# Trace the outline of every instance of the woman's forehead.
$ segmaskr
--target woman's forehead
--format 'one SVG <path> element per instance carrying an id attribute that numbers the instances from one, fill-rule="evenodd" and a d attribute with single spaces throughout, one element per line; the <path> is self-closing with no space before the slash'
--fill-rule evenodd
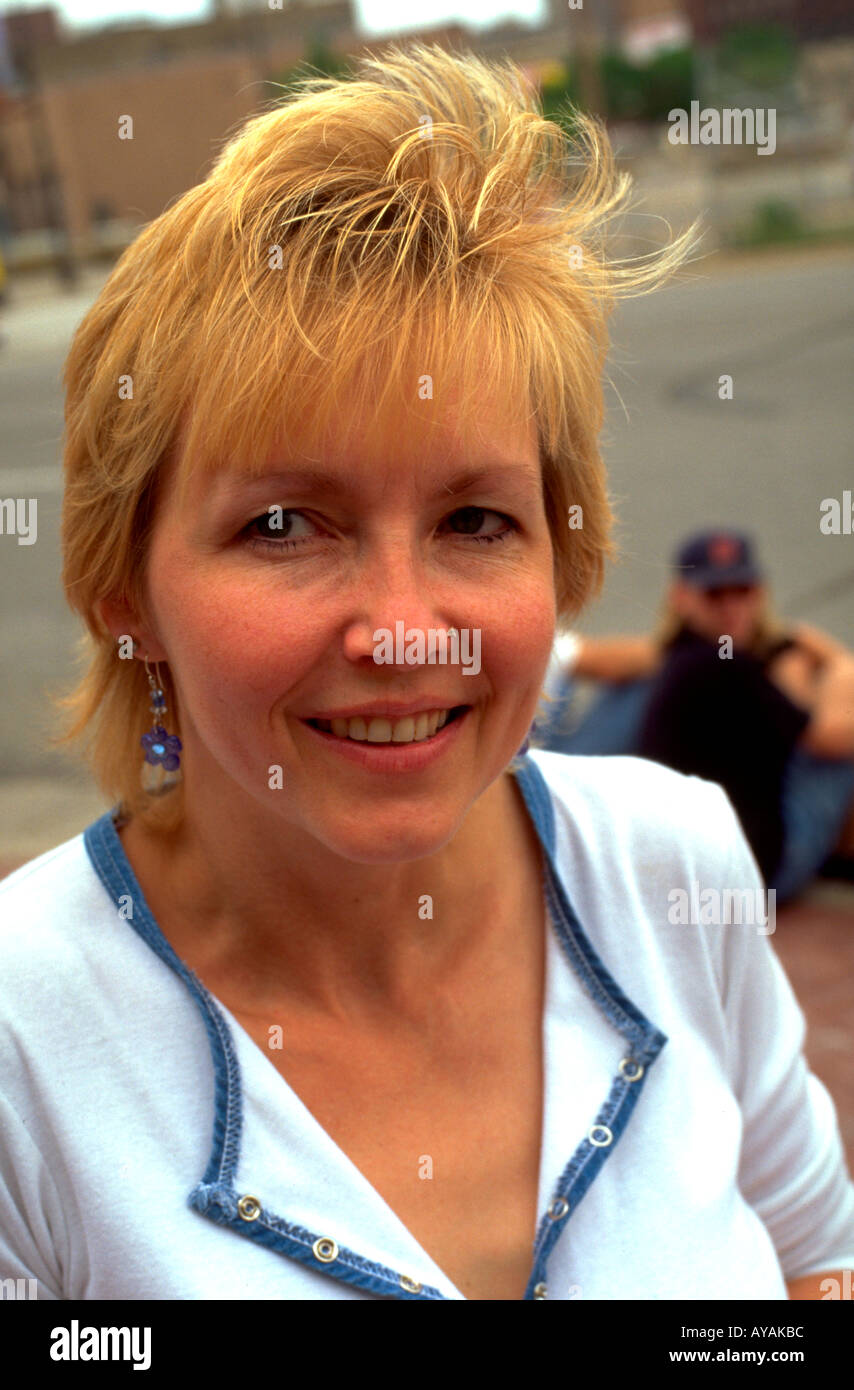
<path id="1" fill-rule="evenodd" d="M 269 420 L 224 448 L 217 448 L 216 438 L 206 438 L 203 447 L 193 449 L 191 419 L 184 420 L 175 449 L 176 475 L 182 489 L 206 484 L 214 476 L 240 480 L 294 474 L 316 483 L 359 477 L 366 481 L 393 468 L 403 473 L 425 473 L 443 477 L 492 468 L 539 470 L 539 438 L 536 420 L 500 392 L 487 392 L 474 404 L 462 409 L 451 390 L 443 404 L 434 400 L 390 401 L 380 413 L 366 394 L 355 394 L 346 407 L 323 417 L 312 411 L 310 403 L 285 419 Z"/>

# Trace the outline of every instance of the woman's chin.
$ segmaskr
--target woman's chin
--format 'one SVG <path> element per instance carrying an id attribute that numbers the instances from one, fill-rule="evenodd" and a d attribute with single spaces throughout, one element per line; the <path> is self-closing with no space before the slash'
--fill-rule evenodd
<path id="1" fill-rule="evenodd" d="M 451 839 L 459 824 L 459 817 L 449 815 L 445 823 L 440 825 L 434 819 L 430 829 L 414 824 L 410 826 L 400 824 L 400 819 L 377 816 L 369 823 L 367 818 L 359 826 L 339 827 L 315 827 L 314 835 L 340 858 L 355 864 L 391 866 L 425 858 L 438 853 Z"/>

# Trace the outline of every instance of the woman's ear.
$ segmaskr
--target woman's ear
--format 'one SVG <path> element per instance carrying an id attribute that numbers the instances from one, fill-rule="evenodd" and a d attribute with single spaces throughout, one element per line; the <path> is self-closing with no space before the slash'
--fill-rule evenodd
<path id="1" fill-rule="evenodd" d="M 146 657 L 151 661 L 163 661 L 167 659 L 166 652 L 150 628 L 127 599 L 103 598 L 96 601 L 94 611 L 99 621 L 113 636 L 117 643 L 132 640 L 134 653 L 141 658 Z"/>

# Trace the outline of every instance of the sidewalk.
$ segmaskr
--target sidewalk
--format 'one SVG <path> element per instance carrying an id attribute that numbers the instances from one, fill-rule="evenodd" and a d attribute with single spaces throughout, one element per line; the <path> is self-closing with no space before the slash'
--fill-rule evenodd
<path id="1" fill-rule="evenodd" d="M 40 361 L 45 353 L 54 350 L 57 343 L 69 343 L 74 330 L 97 296 L 109 273 L 109 266 L 86 266 L 81 271 L 75 285 L 69 287 L 60 283 L 55 275 L 40 271 L 12 277 L 7 284 L 8 298 L 0 313 L 0 328 L 2 332 L 4 352 L 13 354 L 16 362 L 33 359 Z"/>

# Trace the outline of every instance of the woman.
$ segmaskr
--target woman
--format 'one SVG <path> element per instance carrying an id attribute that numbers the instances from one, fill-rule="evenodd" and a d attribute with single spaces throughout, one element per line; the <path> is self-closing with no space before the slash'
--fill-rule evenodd
<path id="1" fill-rule="evenodd" d="M 684 772 L 719 781 L 732 800 L 764 876 L 782 902 L 803 889 L 836 847 L 842 856 L 854 848 L 846 822 L 854 804 L 854 655 L 832 637 L 804 624 L 786 626 L 772 614 L 766 585 L 749 536 L 720 528 L 690 537 L 677 550 L 658 631 L 649 637 L 577 638 L 561 668 L 572 673 L 569 686 L 559 685 L 544 743 L 558 751 L 638 754 Z M 606 689 L 578 727 L 571 729 L 575 677 L 600 680 Z"/>
<path id="2" fill-rule="evenodd" d="M 514 760 L 535 711 L 558 616 L 573 615 L 599 582 L 610 521 L 597 442 L 607 307 L 621 278 L 596 249 L 596 227 L 625 194 L 600 129 L 579 116 L 574 163 L 513 69 L 416 45 L 364 60 L 358 81 L 315 80 L 298 100 L 251 121 L 207 179 L 141 234 L 81 326 L 69 358 L 64 536 L 66 591 L 89 625 L 91 665 L 76 698 L 77 732 L 95 729 L 91 760 L 116 809 L 4 884 L 4 1115 L 0 1193 L 0 1265 L 55 1298 L 538 1299 L 652 1297 L 818 1297 L 821 1279 L 854 1259 L 854 1203 L 831 1103 L 801 1058 L 802 1016 L 762 934 L 668 926 L 667 890 L 696 876 L 753 887 L 757 871 L 721 791 L 634 759 L 595 764 L 543 753 Z M 622 271 L 625 288 L 654 283 L 687 252 L 684 238 L 647 266 Z M 483 636 L 480 670 L 452 660 L 466 633 Z M 583 532 L 563 525 L 572 505 L 583 506 Z M 418 640 L 440 633 L 431 664 Z M 42 1036 L 48 1006 L 60 1048 Z"/>

